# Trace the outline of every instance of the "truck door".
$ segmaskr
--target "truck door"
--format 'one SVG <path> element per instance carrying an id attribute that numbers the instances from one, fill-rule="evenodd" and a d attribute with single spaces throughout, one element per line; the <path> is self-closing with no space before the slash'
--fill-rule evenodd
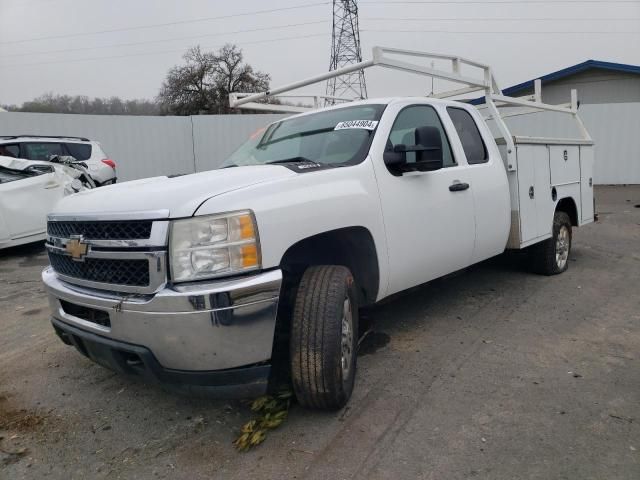
<path id="1" fill-rule="evenodd" d="M 428 172 L 412 172 L 399 176 L 392 174 L 384 164 L 382 151 L 377 151 L 375 161 L 377 177 L 387 239 L 389 258 L 389 293 L 394 293 L 428 281 L 467 266 L 471 263 L 475 232 L 473 196 L 468 187 L 468 165 L 457 162 L 452 152 L 448 136 L 437 112 L 432 105 L 410 105 L 401 109 L 397 115 L 386 141 L 386 149 L 392 149 L 397 144 L 415 145 L 415 129 L 424 126 L 436 127 L 441 133 L 444 168 Z M 407 152 L 407 162 L 415 162 L 415 152 Z"/>
<path id="2" fill-rule="evenodd" d="M 470 111 L 464 108 L 451 106 L 446 109 L 457 133 L 466 161 L 469 166 L 468 172 L 474 201 L 475 223 L 476 229 L 473 264 L 503 252 L 506 241 L 510 223 L 510 205 L 508 181 L 499 152 L 495 150 L 491 151 L 486 145 L 496 144 L 485 125 L 474 119 Z M 486 142 L 481 132 L 482 127 L 485 132 Z"/>

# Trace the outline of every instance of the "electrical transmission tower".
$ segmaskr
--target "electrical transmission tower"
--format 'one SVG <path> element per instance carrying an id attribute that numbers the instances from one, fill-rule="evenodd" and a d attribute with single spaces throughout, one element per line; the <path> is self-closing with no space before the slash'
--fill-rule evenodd
<path id="1" fill-rule="evenodd" d="M 359 30 L 357 0 L 333 0 L 333 28 L 331 54 L 329 71 L 362 61 Z M 334 97 L 355 98 L 367 98 L 364 70 L 354 72 L 327 80 L 326 95 Z M 333 99 L 326 99 L 325 104 L 331 105 L 335 103 Z"/>

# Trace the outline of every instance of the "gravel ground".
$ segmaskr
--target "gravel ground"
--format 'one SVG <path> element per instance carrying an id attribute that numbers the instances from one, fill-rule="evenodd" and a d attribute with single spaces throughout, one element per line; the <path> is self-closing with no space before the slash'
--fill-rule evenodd
<path id="1" fill-rule="evenodd" d="M 38 276 L 48 261 L 40 244 L 0 252 L 0 478 L 201 478 L 232 479 L 261 478 L 456 479 L 639 479 L 640 471 L 640 187 L 630 187 L 600 187 L 597 191 L 599 222 L 576 231 L 569 272 L 553 278 L 527 274 L 520 255 L 505 255 L 416 289 L 374 308 L 368 315 L 374 333 L 364 341 L 354 395 L 348 407 L 338 413 L 315 413 L 293 406 L 288 420 L 257 449 L 245 454 L 237 453 L 231 444 L 241 425 L 250 418 L 250 411 L 240 402 L 188 398 L 117 375 L 93 364 L 56 338 L 48 320 L 47 302 Z"/>

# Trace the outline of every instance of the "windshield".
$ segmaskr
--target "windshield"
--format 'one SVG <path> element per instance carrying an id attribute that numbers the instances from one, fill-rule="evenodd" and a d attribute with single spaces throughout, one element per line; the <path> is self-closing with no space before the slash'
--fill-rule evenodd
<path id="1" fill-rule="evenodd" d="M 304 162 L 309 161 L 324 165 L 336 166 L 359 163 L 365 158 L 379 120 L 386 105 L 368 104 L 315 113 L 281 121 L 257 132 L 222 164 L 221 168 L 250 165 L 258 165 L 283 162 Z"/>

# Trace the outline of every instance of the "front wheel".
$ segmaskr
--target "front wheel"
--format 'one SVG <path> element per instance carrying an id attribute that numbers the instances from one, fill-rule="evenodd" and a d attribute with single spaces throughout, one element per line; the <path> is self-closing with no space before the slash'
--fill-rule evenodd
<path id="1" fill-rule="evenodd" d="M 553 275 L 561 273 L 567 270 L 571 248 L 572 238 L 572 228 L 569 216 L 564 212 L 559 211 L 554 214 L 552 237 L 532 247 L 532 267 L 535 272 L 545 275 Z"/>
<path id="2" fill-rule="evenodd" d="M 296 397 L 300 404 L 306 407 L 324 410 L 335 410 L 344 406 L 348 401 L 352 393 L 355 377 L 357 354 L 358 311 L 356 291 L 353 276 L 347 267 L 328 265 L 309 267 L 304 273 L 299 285 L 294 304 L 290 342 L 291 371 L 293 387 Z"/>

